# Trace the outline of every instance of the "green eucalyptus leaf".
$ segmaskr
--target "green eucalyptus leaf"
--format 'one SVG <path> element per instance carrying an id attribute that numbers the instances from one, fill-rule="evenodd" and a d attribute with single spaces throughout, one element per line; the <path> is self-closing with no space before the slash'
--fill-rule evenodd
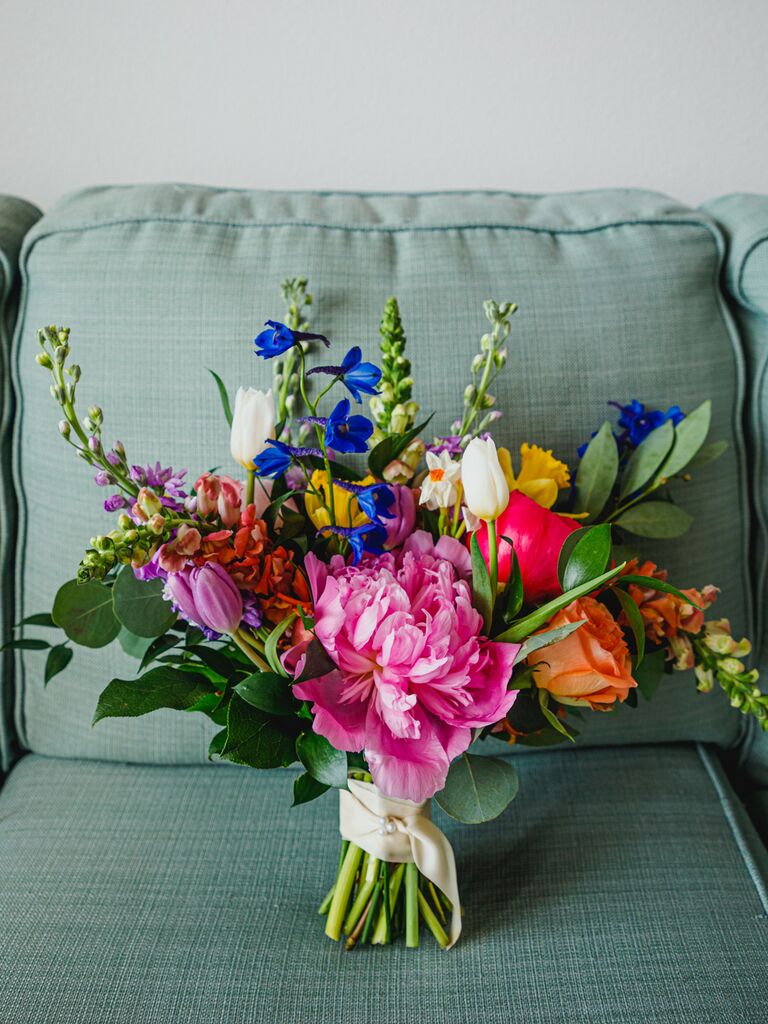
<path id="1" fill-rule="evenodd" d="M 330 744 L 328 740 L 316 733 L 309 731 L 300 735 L 296 741 L 296 753 L 307 771 L 317 781 L 327 786 L 337 788 L 345 788 L 347 783 L 347 754 L 343 751 L 339 751 Z"/>
<path id="2" fill-rule="evenodd" d="M 8 642 L 0 648 L 0 650 L 17 650 L 40 651 L 51 648 L 51 644 L 44 640 L 31 638 L 23 638 L 14 640 Z"/>
<path id="3" fill-rule="evenodd" d="M 137 717 L 162 708 L 187 711 L 212 690 L 206 677 L 163 666 L 154 669 L 139 678 L 129 680 L 113 679 L 100 695 L 92 724 L 108 717 Z"/>
<path id="4" fill-rule="evenodd" d="M 234 690 L 240 697 L 254 707 L 269 714 L 281 716 L 293 714 L 296 708 L 296 703 L 291 691 L 289 682 L 284 676 L 269 672 L 255 672 L 235 685 Z"/>
<path id="5" fill-rule="evenodd" d="M 52 628 L 58 628 L 50 613 L 36 613 L 24 619 L 13 628 L 17 628 L 28 625 Z"/>
<path id="6" fill-rule="evenodd" d="M 517 772 L 509 761 L 493 757 L 478 756 L 465 753 L 453 762 L 449 769 L 444 789 L 435 796 L 436 803 L 451 817 L 466 824 L 476 824 L 489 821 L 499 816 L 517 795 L 519 784 Z"/>
<path id="7" fill-rule="evenodd" d="M 573 589 L 568 591 L 515 622 L 506 630 L 494 639 L 498 641 L 513 643 L 521 642 L 549 622 L 553 615 L 579 597 L 586 595 L 597 589 L 622 572 L 626 563 L 622 563 L 597 577 Z"/>
<path id="8" fill-rule="evenodd" d="M 232 427 L 233 415 L 227 390 L 225 385 L 219 375 L 214 371 L 209 368 L 208 371 L 216 383 L 223 411 L 229 427 Z"/>
<path id="9" fill-rule="evenodd" d="M 675 427 L 669 419 L 659 427 L 651 431 L 638 447 L 632 452 L 623 474 L 620 495 L 620 501 L 638 491 L 653 478 L 668 455 L 675 441 Z"/>
<path id="10" fill-rule="evenodd" d="M 115 614 L 123 626 L 132 633 L 141 637 L 158 637 L 167 631 L 177 619 L 170 603 L 163 598 L 164 581 L 160 579 L 145 581 L 137 579 L 131 567 L 126 565 L 119 574 L 112 589 Z"/>
<path id="11" fill-rule="evenodd" d="M 613 590 L 622 608 L 634 637 L 637 652 L 636 657 L 636 666 L 640 665 L 644 658 L 646 634 L 644 621 L 637 603 L 624 591 L 614 586 Z"/>
<path id="12" fill-rule="evenodd" d="M 470 544 L 471 552 L 473 605 L 482 617 L 484 624 L 484 631 L 488 633 L 492 619 L 494 602 L 491 590 L 491 583 L 488 568 L 481 552 L 477 538 L 477 533 L 473 533 Z M 490 528 L 495 528 L 495 524 L 490 524 Z"/>
<path id="13" fill-rule="evenodd" d="M 378 479 L 383 479 L 383 472 L 387 465 L 399 456 L 408 446 L 411 442 L 417 438 L 428 425 L 432 418 L 431 415 L 427 420 L 415 426 L 404 434 L 390 434 L 377 444 L 370 452 L 368 458 L 368 463 L 371 474 Z"/>
<path id="14" fill-rule="evenodd" d="M 140 637 L 136 636 L 122 626 L 118 635 L 118 640 L 121 647 L 126 654 L 140 661 L 142 660 L 146 652 L 153 642 L 153 638 Z"/>
<path id="15" fill-rule="evenodd" d="M 527 638 L 522 645 L 515 659 L 515 664 L 519 664 L 535 651 L 557 643 L 564 639 L 582 626 L 586 620 L 581 619 L 575 622 L 568 623 L 545 632 L 537 633 Z"/>
<path id="16" fill-rule="evenodd" d="M 96 581 L 90 581 L 82 584 L 72 580 L 64 584 L 57 593 L 52 612 L 53 621 L 63 629 L 69 639 L 80 645 L 95 648 L 106 646 L 117 636 L 120 630 L 120 623 L 115 615 L 111 590 L 103 584 Z"/>
<path id="17" fill-rule="evenodd" d="M 703 446 L 697 453 L 688 464 L 686 468 L 690 471 L 700 468 L 721 457 L 729 447 L 728 441 L 724 440 L 719 440 Z"/>
<path id="18" fill-rule="evenodd" d="M 47 656 L 44 677 L 45 686 L 58 674 L 64 670 L 72 659 L 74 651 L 66 644 L 61 644 L 51 648 Z"/>
<path id="19" fill-rule="evenodd" d="M 600 513 L 611 495 L 617 476 L 619 465 L 618 449 L 615 441 L 610 423 L 606 421 L 591 440 L 579 464 L 575 481 L 575 512 L 587 512 L 590 519 L 594 520 Z"/>
<path id="20" fill-rule="evenodd" d="M 288 730 L 280 728 L 278 720 L 251 705 L 234 693 L 228 707 L 226 742 L 221 751 L 221 757 L 232 762 L 261 769 L 266 769 L 289 765 L 295 761 L 295 740 Z"/>
<path id="21" fill-rule="evenodd" d="M 615 520 L 616 525 L 638 536 L 657 539 L 670 539 L 683 535 L 689 528 L 694 518 L 677 506 L 668 501 L 645 501 L 627 510 Z"/>
<path id="22" fill-rule="evenodd" d="M 606 523 L 573 532 L 570 536 L 577 536 L 578 540 L 573 546 L 564 568 L 561 584 L 564 591 L 570 590 L 594 578 L 604 572 L 611 554 L 611 525 Z"/>
<path id="23" fill-rule="evenodd" d="M 318 781 L 306 771 L 295 779 L 293 785 L 293 807 L 309 802 L 323 795 L 331 787 Z"/>
<path id="24" fill-rule="evenodd" d="M 711 401 L 707 400 L 690 413 L 674 428 L 675 438 L 671 452 L 661 467 L 656 479 L 668 479 L 682 471 L 702 447 L 709 431 L 711 419 Z"/>

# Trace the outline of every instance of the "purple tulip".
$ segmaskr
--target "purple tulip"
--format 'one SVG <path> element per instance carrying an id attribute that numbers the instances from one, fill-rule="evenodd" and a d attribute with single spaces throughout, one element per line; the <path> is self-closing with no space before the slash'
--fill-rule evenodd
<path id="1" fill-rule="evenodd" d="M 387 532 L 386 549 L 391 550 L 400 546 L 410 536 L 414 529 L 416 516 L 416 505 L 413 491 L 408 486 L 394 484 L 389 487 L 394 496 L 394 502 L 389 508 L 392 517 L 386 520 L 381 524 Z"/>
<path id="2" fill-rule="evenodd" d="M 170 574 L 167 581 L 165 593 L 182 617 L 196 625 L 221 633 L 234 633 L 240 625 L 243 614 L 243 602 L 239 589 L 221 566 L 214 563 L 207 563 L 200 567 L 187 567 L 180 572 Z"/>

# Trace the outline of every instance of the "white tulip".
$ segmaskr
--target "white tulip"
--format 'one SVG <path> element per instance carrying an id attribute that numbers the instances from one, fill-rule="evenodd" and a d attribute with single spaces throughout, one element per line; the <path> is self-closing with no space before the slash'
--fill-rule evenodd
<path id="1" fill-rule="evenodd" d="M 495 444 L 492 439 L 474 438 L 467 447 L 463 455 L 461 465 L 461 476 L 465 502 L 471 513 L 487 522 L 494 521 L 505 511 L 509 502 L 509 488 L 499 461 Z"/>
<path id="2" fill-rule="evenodd" d="M 271 388 L 267 393 L 251 388 L 245 389 L 241 386 L 236 393 L 231 432 L 231 452 L 233 459 L 247 469 L 253 470 L 253 461 L 266 447 L 267 440 L 275 438 L 275 406 Z"/>

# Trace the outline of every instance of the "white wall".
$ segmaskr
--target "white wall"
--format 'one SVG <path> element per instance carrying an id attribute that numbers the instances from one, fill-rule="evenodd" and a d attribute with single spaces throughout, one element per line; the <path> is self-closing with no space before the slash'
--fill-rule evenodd
<path id="1" fill-rule="evenodd" d="M 47 207 L 64 192 L 92 184 L 168 180 L 243 187 L 386 190 L 481 188 L 541 191 L 620 186 L 652 187 L 693 203 L 732 190 L 768 191 L 767 67 L 768 3 L 764 0 L 594 0 L 304 0 L 4 0 L 0 5 L 0 191 L 19 193 Z"/>

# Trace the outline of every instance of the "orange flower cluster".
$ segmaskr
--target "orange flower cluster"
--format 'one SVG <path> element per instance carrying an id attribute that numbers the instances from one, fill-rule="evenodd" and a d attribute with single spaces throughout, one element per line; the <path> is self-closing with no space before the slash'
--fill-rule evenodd
<path id="1" fill-rule="evenodd" d="M 657 644 L 668 644 L 675 669 L 682 670 L 694 667 L 694 653 L 689 637 L 700 633 L 704 625 L 704 612 L 716 599 L 718 589 L 710 584 L 699 590 L 692 588 L 681 590 L 687 600 L 676 595 L 632 584 L 628 588 L 629 595 L 638 606 L 643 619 L 648 640 Z M 652 577 L 661 581 L 667 581 L 667 573 L 648 560 L 640 565 L 638 559 L 627 564 L 626 573 Z M 622 613 L 621 622 L 626 625 L 626 620 Z"/>

